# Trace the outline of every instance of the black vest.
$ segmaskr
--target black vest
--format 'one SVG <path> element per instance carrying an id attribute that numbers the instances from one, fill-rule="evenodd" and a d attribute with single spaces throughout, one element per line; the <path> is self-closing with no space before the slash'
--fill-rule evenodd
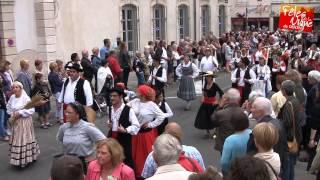
<path id="1" fill-rule="evenodd" d="M 165 85 L 166 84 L 156 79 L 155 80 L 155 84 L 156 90 L 163 90 L 163 89 Z M 158 77 L 162 77 L 163 67 L 160 67 L 156 73 L 157 78 Z"/>
<path id="2" fill-rule="evenodd" d="M 249 95 L 250 94 L 252 85 L 250 83 L 246 82 L 244 82 L 245 86 L 244 85 L 244 90 L 242 100 L 243 103 L 244 101 L 244 100 L 248 99 Z M 250 68 L 247 68 L 244 75 L 244 79 L 251 79 L 250 72 Z M 236 78 L 240 78 L 240 68 L 239 68 L 235 71 L 237 71 L 236 74 Z M 239 87 L 238 86 L 238 82 L 234 83 L 232 83 L 232 87 L 235 88 Z"/>
<path id="3" fill-rule="evenodd" d="M 84 79 L 80 78 L 77 83 L 74 91 L 75 101 L 78 102 L 83 105 L 86 105 L 86 99 L 83 86 L 85 81 Z M 64 83 L 63 99 L 64 99 L 66 88 L 69 82 L 69 77 Z"/>
<path id="4" fill-rule="evenodd" d="M 164 132 L 165 128 L 165 127 L 168 123 L 168 118 L 165 118 L 163 122 L 157 127 L 158 133 L 158 135 L 160 135 Z M 162 111 L 163 113 L 167 113 L 165 106 L 165 102 L 164 100 L 161 104 L 161 106 L 159 107 Z"/>
<path id="5" fill-rule="evenodd" d="M 134 165 L 132 157 L 132 138 L 131 134 L 125 133 L 118 133 L 118 137 L 117 138 L 118 142 L 122 145 L 124 152 L 125 158 L 124 163 L 132 168 L 134 168 Z M 126 128 L 131 125 L 130 121 L 129 120 L 130 107 L 126 105 L 125 106 L 123 109 L 119 118 L 119 125 L 124 126 L 122 127 Z"/>

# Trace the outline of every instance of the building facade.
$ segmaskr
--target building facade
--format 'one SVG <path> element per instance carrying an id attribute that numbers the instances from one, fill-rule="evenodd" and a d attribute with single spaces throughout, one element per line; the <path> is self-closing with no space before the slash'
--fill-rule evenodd
<path id="1" fill-rule="evenodd" d="M 106 0 L 93 0 L 89 1 L 81 0 L 74 1 L 58 0 L 0 0 L 0 12 L 1 26 L 0 33 L 1 39 L 2 59 L 11 61 L 15 70 L 19 68 L 18 64 L 20 59 L 24 57 L 31 60 L 31 64 L 37 58 L 43 59 L 46 64 L 57 59 L 68 61 L 72 52 L 79 52 L 83 49 L 89 49 L 102 46 L 102 40 L 105 38 L 110 38 L 112 42 L 116 42 L 118 38 L 124 41 L 128 44 L 128 49 L 132 52 L 141 49 L 151 40 L 163 39 L 168 42 L 175 41 L 187 37 L 198 40 L 204 35 L 212 31 L 214 35 L 219 35 L 219 29 L 216 28 L 219 21 L 218 0 Z"/>

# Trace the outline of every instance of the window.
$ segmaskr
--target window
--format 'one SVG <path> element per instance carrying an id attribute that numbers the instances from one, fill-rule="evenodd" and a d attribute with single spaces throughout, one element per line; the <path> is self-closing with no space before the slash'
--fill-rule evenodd
<path id="1" fill-rule="evenodd" d="M 165 7 L 162 5 L 155 5 L 153 11 L 153 34 L 154 40 L 164 40 L 165 38 L 166 29 L 165 24 Z"/>
<path id="2" fill-rule="evenodd" d="M 219 33 L 220 35 L 225 32 L 225 6 L 221 5 L 220 7 L 219 5 Z"/>
<path id="3" fill-rule="evenodd" d="M 202 34 L 200 35 L 206 35 L 211 31 L 210 26 L 210 7 L 207 5 L 205 5 L 201 7 L 201 32 Z"/>
<path id="4" fill-rule="evenodd" d="M 137 9 L 135 6 L 131 5 L 126 5 L 122 7 L 122 25 L 123 41 L 127 43 L 128 49 L 128 51 L 134 52 L 138 48 L 138 44 L 137 21 Z"/>
<path id="5" fill-rule="evenodd" d="M 184 5 L 180 5 L 178 8 L 178 14 L 179 12 L 178 18 L 179 16 L 178 23 L 179 33 L 179 37 L 180 39 L 184 39 L 185 37 L 189 36 L 189 15 L 188 6 Z"/>

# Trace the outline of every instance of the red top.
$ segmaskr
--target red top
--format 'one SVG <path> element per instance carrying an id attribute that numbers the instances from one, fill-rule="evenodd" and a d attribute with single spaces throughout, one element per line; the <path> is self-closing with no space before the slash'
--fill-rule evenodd
<path id="1" fill-rule="evenodd" d="M 107 59 L 109 65 L 108 65 L 111 71 L 114 78 L 115 79 L 119 78 L 121 73 L 122 73 L 122 70 L 118 61 L 115 57 L 111 56 L 110 55 Z"/>

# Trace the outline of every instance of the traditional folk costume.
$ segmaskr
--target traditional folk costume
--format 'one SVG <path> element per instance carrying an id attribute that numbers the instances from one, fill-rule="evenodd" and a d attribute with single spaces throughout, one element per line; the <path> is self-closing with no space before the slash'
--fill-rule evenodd
<path id="1" fill-rule="evenodd" d="M 72 81 L 69 77 L 64 83 L 62 89 L 62 91 L 59 98 L 59 102 L 64 104 L 63 105 L 63 110 L 65 110 L 68 104 L 71 103 L 77 102 L 83 105 L 88 107 L 93 105 L 93 97 L 91 88 L 90 83 L 86 80 L 80 77 L 77 77 L 79 78 L 74 81 Z M 74 64 L 69 68 L 77 70 L 78 72 L 82 71 L 79 65 L 75 64 Z M 64 122 L 66 122 L 66 119 L 64 115 Z"/>
<path id="2" fill-rule="evenodd" d="M 109 131 L 109 138 L 110 136 L 115 139 L 120 143 L 123 148 L 125 157 L 124 162 L 127 165 L 134 169 L 134 164 L 132 152 L 132 136 L 137 134 L 139 131 L 140 126 L 137 118 L 133 110 L 128 106 L 123 103 L 122 104 L 118 109 L 114 109 L 114 107 L 112 107 L 111 113 L 111 117 L 112 127 L 111 134 Z M 126 129 L 126 133 L 122 133 L 118 132 L 118 128 L 120 125 L 124 128 Z M 121 91 L 116 88 L 113 89 L 111 89 L 111 93 L 113 91 Z M 125 95 L 124 91 L 121 92 L 121 94 Z"/>
<path id="3" fill-rule="evenodd" d="M 240 68 L 240 67 L 233 71 L 231 75 L 232 87 L 238 89 L 240 93 L 241 97 L 241 103 L 245 102 L 248 98 L 252 88 L 252 86 L 255 82 L 256 78 L 256 75 L 253 70 L 248 67 L 249 61 L 247 58 L 243 58 L 241 61 L 244 65 L 245 66 L 244 68 Z M 239 78 L 239 80 L 236 79 Z"/>
<path id="4" fill-rule="evenodd" d="M 164 88 L 167 81 L 167 70 L 160 65 L 157 67 L 153 67 L 152 72 L 151 70 L 151 75 L 149 77 L 148 82 L 150 82 L 151 86 L 154 90 L 158 92 L 162 92 L 164 95 Z M 155 77 L 157 78 L 152 78 L 153 75 L 157 76 Z M 157 61 L 156 59 L 155 61 Z"/>
<path id="5" fill-rule="evenodd" d="M 173 113 L 170 107 L 166 101 L 164 99 L 163 101 L 158 104 L 158 105 L 161 110 L 165 115 L 165 119 L 164 120 L 157 128 L 158 135 L 160 135 L 164 132 L 165 128 L 165 127 L 168 123 L 169 122 L 169 118 L 173 116 Z"/>
<path id="6" fill-rule="evenodd" d="M 202 129 L 209 130 L 214 128 L 213 124 L 211 122 L 210 117 L 214 111 L 217 106 L 217 105 L 214 104 L 217 102 L 216 95 L 218 92 L 220 97 L 222 97 L 223 93 L 223 92 L 219 86 L 214 81 L 210 87 L 207 87 L 207 83 L 206 81 L 203 90 L 202 88 L 203 94 L 203 100 L 201 105 L 199 109 L 195 120 L 194 125 L 197 129 Z M 211 76 L 215 77 L 213 73 L 207 72 L 208 73 L 204 76 Z"/>
<path id="7" fill-rule="evenodd" d="M 140 99 L 134 99 L 127 104 L 133 109 L 138 119 L 140 126 L 147 125 L 147 128 L 141 128 L 137 135 L 132 136 L 132 148 L 133 158 L 135 169 L 135 173 L 137 177 L 141 176 L 141 173 L 143 169 L 145 161 L 148 155 L 152 150 L 152 146 L 155 140 L 157 135 L 156 128 L 158 126 L 163 122 L 165 118 L 165 114 L 161 111 L 157 104 L 151 101 L 141 102 Z M 143 90 L 138 90 L 145 87 L 145 85 L 141 85 L 137 91 L 145 91 Z"/>
<path id="8" fill-rule="evenodd" d="M 187 101 L 187 105 L 185 109 L 188 110 L 189 110 L 191 105 L 190 102 L 196 98 L 196 95 L 194 81 L 193 79 L 197 77 L 199 73 L 197 68 L 196 65 L 189 61 L 186 65 L 184 61 L 183 62 L 179 64 L 179 65 L 176 69 L 176 73 L 179 78 L 181 78 L 177 94 L 177 97 L 186 101 Z"/>
<path id="9" fill-rule="evenodd" d="M 272 90 L 270 78 L 271 76 L 271 72 L 269 66 L 265 64 L 266 65 L 260 66 L 262 65 L 258 64 L 254 67 L 254 71 L 256 74 L 256 79 L 252 89 L 260 91 L 265 96 L 263 97 L 267 97 L 270 91 Z"/>
<path id="10" fill-rule="evenodd" d="M 276 80 L 278 76 L 283 76 L 285 73 L 287 69 L 287 67 L 285 61 L 283 59 L 287 56 L 283 55 L 282 56 L 275 59 L 273 59 L 272 71 L 271 82 L 272 87 L 273 91 L 278 92 L 276 91 L 280 91 L 276 89 Z"/>
<path id="11" fill-rule="evenodd" d="M 32 115 L 35 111 L 34 108 L 26 109 L 22 109 L 26 104 L 31 101 L 29 97 L 24 90 L 19 98 L 14 95 L 11 96 L 7 104 L 7 114 L 14 114 L 12 113 L 17 112 L 22 116 L 17 119 L 11 128 L 12 134 L 9 141 L 10 164 L 23 167 L 32 162 L 36 161 L 37 157 L 40 153 L 40 150 L 37 141 L 35 137 L 33 123 L 32 119 Z"/>

